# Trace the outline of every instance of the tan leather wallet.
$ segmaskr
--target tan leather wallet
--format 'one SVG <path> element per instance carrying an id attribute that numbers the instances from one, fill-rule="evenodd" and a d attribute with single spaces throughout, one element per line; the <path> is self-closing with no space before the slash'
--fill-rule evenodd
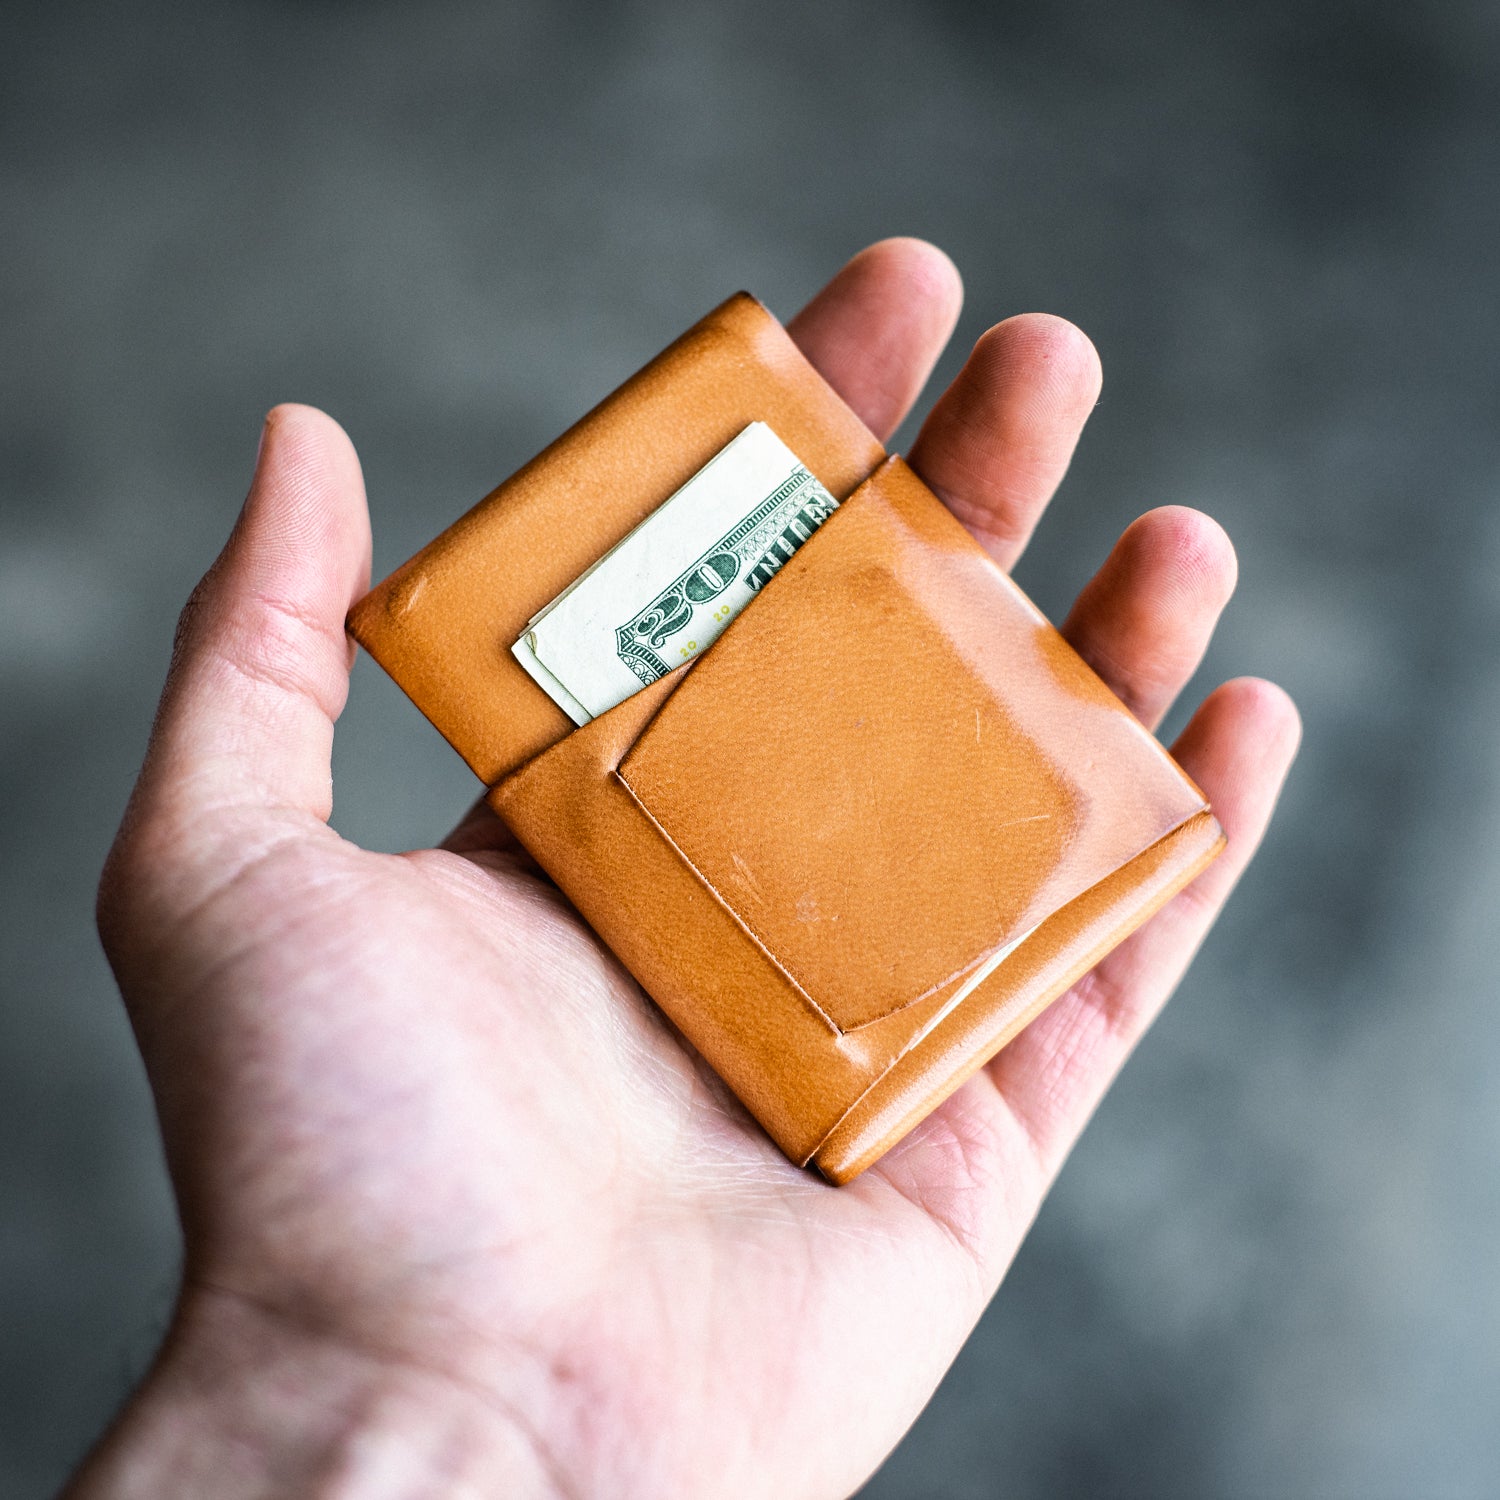
<path id="1" fill-rule="evenodd" d="M 903 461 L 885 451 L 756 300 L 742 293 L 716 309 L 353 608 L 348 627 L 491 788 L 489 804 L 792 1160 L 843 1183 L 867 1167 L 1217 855 L 1225 841 L 1203 795 Z M 752 422 L 765 421 L 841 504 L 705 653 L 576 730 L 509 651 L 531 618 Z"/>

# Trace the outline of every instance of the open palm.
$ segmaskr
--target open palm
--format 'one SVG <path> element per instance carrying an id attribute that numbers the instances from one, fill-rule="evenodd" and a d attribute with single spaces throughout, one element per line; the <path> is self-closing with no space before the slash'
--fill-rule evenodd
<path id="1" fill-rule="evenodd" d="M 1296 715 L 1280 690 L 1250 679 L 1223 685 L 1200 708 L 1175 749 L 1230 835 L 1227 854 L 863 1177 L 838 1190 L 789 1165 L 483 806 L 440 848 L 391 857 L 359 850 L 329 830 L 331 736 L 349 679 L 343 615 L 368 584 L 368 520 L 356 456 L 334 422 L 306 408 L 280 408 L 269 418 L 251 494 L 232 539 L 186 610 L 151 749 L 102 884 L 99 916 L 156 1095 L 187 1242 L 184 1287 L 172 1332 L 151 1376 L 74 1484 L 84 1494 L 843 1496 L 872 1471 L 917 1414 L 993 1292 L 1069 1147 L 1127 1052 L 1170 992 L 1258 840 L 1296 745 Z M 1092 346 L 1061 320 L 1028 315 L 991 328 L 925 425 L 910 461 L 1003 566 L 1011 565 L 1061 477 L 1100 381 Z M 1214 522 L 1173 507 L 1136 521 L 1077 601 L 1064 633 L 1145 723 L 1154 725 L 1196 665 L 1233 583 L 1234 555 Z M 952 329 L 961 293 L 951 265 L 929 246 L 889 240 L 858 255 L 790 326 L 809 358 L 880 436 L 908 410 Z"/>

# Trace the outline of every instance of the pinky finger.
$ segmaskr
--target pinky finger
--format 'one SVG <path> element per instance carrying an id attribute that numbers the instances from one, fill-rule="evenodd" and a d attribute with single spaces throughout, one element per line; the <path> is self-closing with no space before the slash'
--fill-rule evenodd
<path id="1" fill-rule="evenodd" d="M 1287 694 L 1269 682 L 1248 678 L 1226 682 L 1206 699 L 1174 746 L 1174 756 L 1205 792 L 1227 836 L 1227 849 L 1206 871 L 1037 1020 L 990 1063 L 989 1074 L 1032 1143 L 1047 1180 L 1056 1171 L 1124 1061 L 1171 994 L 1261 840 L 1299 745 L 1301 720 Z"/>

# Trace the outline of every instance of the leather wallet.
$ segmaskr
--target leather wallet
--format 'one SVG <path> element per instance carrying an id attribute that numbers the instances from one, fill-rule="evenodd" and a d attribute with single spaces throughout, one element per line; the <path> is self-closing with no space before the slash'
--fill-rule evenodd
<path id="1" fill-rule="evenodd" d="M 867 1167 L 1214 858 L 1225 842 L 1201 792 L 899 457 L 888 455 L 756 299 L 742 293 L 722 304 L 353 608 L 348 627 L 490 787 L 490 806 L 790 1158 L 841 1184 Z M 765 421 L 841 504 L 704 653 L 577 729 L 509 652 L 531 618 L 752 422 Z"/>

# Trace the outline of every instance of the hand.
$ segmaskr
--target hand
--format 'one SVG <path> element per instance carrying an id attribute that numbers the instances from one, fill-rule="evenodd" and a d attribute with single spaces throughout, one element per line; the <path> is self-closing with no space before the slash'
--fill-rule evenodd
<path id="1" fill-rule="evenodd" d="M 864 1176 L 838 1190 L 793 1167 L 684 1047 L 632 981 L 481 805 L 442 847 L 393 856 L 364 852 L 330 831 L 330 748 L 352 661 L 341 623 L 368 581 L 369 523 L 356 455 L 330 418 L 287 406 L 268 418 L 253 485 L 232 537 L 186 609 L 148 756 L 101 884 L 99 922 L 154 1089 L 187 1247 L 180 1303 L 158 1363 L 69 1491 L 76 1496 L 408 1495 L 841 1496 L 870 1473 L 913 1421 L 993 1293 L 1067 1152 L 1116 1071 L 1173 988 L 1259 840 L 1299 737 L 1295 711 L 1279 689 L 1251 679 L 1224 684 L 1203 703 L 1174 748 L 1228 832 L 1228 852 Z M 1101 379 L 1092 345 L 1065 321 L 1025 315 L 990 328 L 924 426 L 910 461 L 1003 567 L 1014 563 L 1064 471 Z M 1229 541 L 1204 515 L 1168 507 L 1135 521 L 1075 604 L 1063 632 L 1143 721 L 1155 726 L 1199 660 L 1236 574 Z M 897 239 L 859 254 L 790 326 L 806 354 L 879 435 L 890 434 L 915 398 L 955 323 L 961 292 L 955 271 L 931 246 Z"/>

